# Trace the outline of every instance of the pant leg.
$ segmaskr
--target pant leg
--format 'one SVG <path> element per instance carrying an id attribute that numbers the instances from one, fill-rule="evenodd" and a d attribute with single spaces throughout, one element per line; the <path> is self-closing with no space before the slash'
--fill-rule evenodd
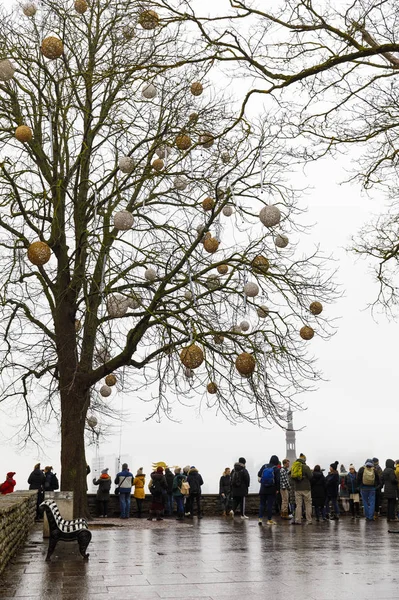
<path id="1" fill-rule="evenodd" d="M 373 518 L 374 512 L 374 503 L 371 511 L 370 506 L 371 500 L 370 496 L 371 490 L 362 488 L 364 489 L 361 489 L 361 494 L 364 508 L 365 518 L 369 520 Z"/>
<path id="2" fill-rule="evenodd" d="M 275 495 L 271 494 L 270 493 L 267 497 L 267 517 L 269 521 L 271 521 L 273 516 L 273 507 L 275 503 L 276 497 L 275 499 Z"/>
<path id="3" fill-rule="evenodd" d="M 177 509 L 177 513 L 179 518 L 183 518 L 184 514 L 184 500 L 182 496 L 176 496 L 175 498 Z"/>
<path id="4" fill-rule="evenodd" d="M 390 520 L 394 520 L 395 518 L 395 509 L 396 499 L 394 498 L 388 498 L 387 511 L 387 518 Z"/>
<path id="5" fill-rule="evenodd" d="M 339 507 L 338 500 L 337 498 L 333 498 L 332 501 L 333 506 L 335 514 L 339 517 L 340 513 L 340 511 Z"/>
<path id="6" fill-rule="evenodd" d="M 103 515 L 106 516 L 108 515 L 108 500 L 104 500 L 103 503 Z"/>
<path id="7" fill-rule="evenodd" d="M 356 516 L 360 517 L 360 503 L 358 502 L 354 502 L 355 512 Z"/>
<path id="8" fill-rule="evenodd" d="M 200 517 L 201 517 L 201 495 L 198 495 L 196 499 L 197 507 L 197 516 Z"/>
<path id="9" fill-rule="evenodd" d="M 289 508 L 288 504 L 289 500 L 289 493 L 288 489 L 282 489 L 281 492 L 281 501 L 282 499 L 281 508 L 281 513 L 283 514 L 288 513 Z"/>
<path id="10" fill-rule="evenodd" d="M 311 523 L 312 521 L 312 509 L 311 494 L 311 490 L 307 490 L 303 492 L 304 501 L 305 505 L 305 509 L 306 521 Z"/>
<path id="11" fill-rule="evenodd" d="M 120 509 L 121 515 L 119 515 L 123 518 L 125 518 L 126 514 L 126 496 L 129 494 L 121 493 L 119 495 L 120 505 Z"/>
<path id="12" fill-rule="evenodd" d="M 302 508 L 303 492 L 301 491 L 295 491 L 295 502 L 296 506 L 295 515 L 295 522 L 300 523 L 301 523 L 302 519 Z"/>
<path id="13" fill-rule="evenodd" d="M 264 515 L 265 508 L 267 499 L 267 496 L 264 494 L 260 494 L 259 516 L 260 519 L 262 519 Z"/>

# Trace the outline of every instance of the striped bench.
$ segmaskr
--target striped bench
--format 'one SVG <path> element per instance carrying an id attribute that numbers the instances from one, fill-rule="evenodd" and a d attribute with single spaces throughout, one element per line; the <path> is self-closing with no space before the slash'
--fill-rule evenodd
<path id="1" fill-rule="evenodd" d="M 92 535 L 88 528 L 88 522 L 83 518 L 68 520 L 63 519 L 56 503 L 52 500 L 46 500 L 39 505 L 41 509 L 46 512 L 50 531 L 49 544 L 46 561 L 49 561 L 54 551 L 58 541 L 77 541 L 79 546 L 79 550 L 85 561 L 90 557 L 86 550 L 91 540 Z"/>

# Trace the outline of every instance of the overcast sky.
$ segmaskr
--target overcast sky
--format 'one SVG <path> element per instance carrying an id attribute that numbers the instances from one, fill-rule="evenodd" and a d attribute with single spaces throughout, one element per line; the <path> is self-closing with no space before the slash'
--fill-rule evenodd
<path id="1" fill-rule="evenodd" d="M 359 187 L 338 185 L 345 177 L 346 158 L 339 163 L 330 158 L 321 163 L 311 165 L 306 171 L 307 183 L 314 188 L 302 200 L 309 210 L 307 220 L 315 225 L 310 235 L 301 236 L 300 247 L 309 251 L 318 241 L 326 254 L 333 254 L 339 268 L 337 280 L 342 286 L 344 297 L 326 311 L 333 317 L 339 317 L 337 333 L 328 343 L 316 338 L 308 343 L 315 354 L 326 381 L 321 383 L 317 392 L 305 395 L 301 398 L 308 410 L 294 414 L 294 426 L 302 431 L 297 432 L 297 451 L 306 453 L 310 467 L 319 462 L 324 468 L 336 460 L 347 465 L 353 461 L 358 468 L 368 457 L 377 456 L 382 463 L 387 458 L 399 458 L 396 415 L 398 379 L 396 339 L 398 335 L 398 325 L 382 316 L 375 322 L 366 308 L 368 302 L 375 298 L 377 290 L 365 261 L 356 262 L 353 255 L 345 251 L 350 239 L 371 216 L 383 208 L 384 200 L 377 197 L 373 200 L 361 194 Z M 239 456 L 245 456 L 254 482 L 258 468 L 273 454 L 285 458 L 285 433 L 278 428 L 262 430 L 248 424 L 233 426 L 210 411 L 198 412 L 199 398 L 193 398 L 194 408 L 176 408 L 175 416 L 182 422 L 172 423 L 165 419 L 160 423 L 143 421 L 149 409 L 133 397 L 122 397 L 124 410 L 130 413 L 122 427 L 122 453 L 132 456 L 131 470 L 141 467 L 149 474 L 152 461 L 162 460 L 172 465 L 194 465 L 203 473 L 205 492 L 216 491 L 219 478 L 225 466 L 232 466 Z M 0 480 L 10 470 L 16 471 L 17 489 L 25 489 L 27 478 L 35 462 L 52 465 L 59 473 L 59 444 L 48 443 L 41 449 L 31 446 L 19 452 L 13 444 L 13 410 L 0 404 L 1 431 Z M 117 427 L 115 434 L 100 444 L 98 451 L 101 455 L 118 454 L 120 440 Z M 45 434 L 48 439 L 56 439 L 54 425 L 49 425 Z M 86 451 L 89 464 L 96 451 L 93 446 Z M 258 491 L 256 483 L 251 491 Z"/>

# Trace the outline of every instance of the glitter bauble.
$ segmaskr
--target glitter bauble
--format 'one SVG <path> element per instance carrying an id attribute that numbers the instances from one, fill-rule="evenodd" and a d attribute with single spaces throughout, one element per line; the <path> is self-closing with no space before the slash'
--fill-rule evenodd
<path id="1" fill-rule="evenodd" d="M 276 226 L 280 221 L 281 217 L 281 213 L 278 207 L 274 205 L 270 205 L 262 208 L 260 212 L 259 217 L 264 226 L 271 227 Z"/>
<path id="2" fill-rule="evenodd" d="M 317 301 L 315 301 L 311 303 L 309 308 L 310 312 L 314 315 L 319 315 L 323 311 L 323 307 L 321 303 Z"/>
<path id="3" fill-rule="evenodd" d="M 201 348 L 195 344 L 191 344 L 191 345 L 187 347 L 182 349 L 180 353 L 180 357 L 182 364 L 186 367 L 190 369 L 196 369 L 202 364 L 204 360 L 204 356 L 203 352 Z"/>
<path id="4" fill-rule="evenodd" d="M 114 218 L 114 227 L 121 231 L 126 231 L 132 228 L 134 220 L 132 213 L 126 210 L 122 210 L 115 213 Z"/>
<path id="5" fill-rule="evenodd" d="M 49 246 L 44 242 L 38 241 L 33 243 L 29 246 L 27 254 L 29 261 L 33 264 L 37 266 L 41 266 L 47 263 L 50 259 L 51 255 L 51 251 Z"/>
<path id="6" fill-rule="evenodd" d="M 237 356 L 235 363 L 236 368 L 239 373 L 243 376 L 249 376 L 254 372 L 256 364 L 255 360 L 252 354 L 251 354 L 245 352 Z"/>
<path id="7" fill-rule="evenodd" d="M 41 51 L 44 56 L 49 59 L 53 60 L 61 57 L 64 51 L 63 42 L 58 38 L 53 36 L 49 36 L 43 40 L 41 47 Z"/>
<path id="8" fill-rule="evenodd" d="M 303 326 L 300 330 L 300 337 L 305 340 L 309 340 L 313 338 L 314 336 L 314 329 L 308 326 Z"/>

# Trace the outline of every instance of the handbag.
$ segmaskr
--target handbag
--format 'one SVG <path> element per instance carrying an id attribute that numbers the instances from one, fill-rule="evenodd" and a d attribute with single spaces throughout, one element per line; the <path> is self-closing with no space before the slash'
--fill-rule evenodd
<path id="1" fill-rule="evenodd" d="M 190 491 L 190 486 L 188 482 L 187 481 L 183 481 L 181 485 L 180 491 L 183 496 L 188 495 Z"/>
<path id="2" fill-rule="evenodd" d="M 121 482 L 118 486 L 117 488 L 116 486 L 114 493 L 115 495 L 119 495 L 120 491 L 120 488 L 122 484 L 126 478 L 128 476 L 125 476 Z"/>

